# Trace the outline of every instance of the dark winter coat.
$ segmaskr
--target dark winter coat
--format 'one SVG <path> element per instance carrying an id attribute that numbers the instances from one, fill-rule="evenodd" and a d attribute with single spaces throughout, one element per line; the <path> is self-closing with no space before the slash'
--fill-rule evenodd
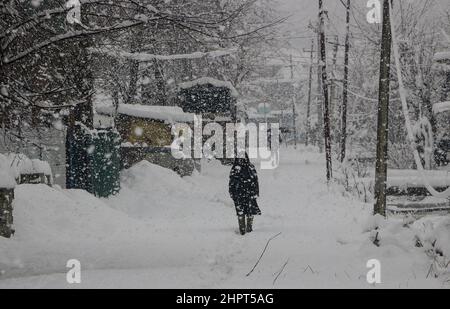
<path id="1" fill-rule="evenodd" d="M 235 204 L 236 210 L 238 215 L 262 215 L 257 203 L 257 199 L 259 196 L 259 185 L 257 173 L 255 167 L 250 161 L 247 156 L 245 159 L 236 159 L 230 173 L 229 190 L 230 195 Z"/>

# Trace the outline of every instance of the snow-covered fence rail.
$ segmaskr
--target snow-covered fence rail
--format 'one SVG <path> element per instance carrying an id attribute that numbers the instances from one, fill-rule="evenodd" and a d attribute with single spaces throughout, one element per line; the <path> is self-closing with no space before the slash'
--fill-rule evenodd
<path id="1" fill-rule="evenodd" d="M 436 190 L 443 191 L 450 187 L 450 173 L 446 171 L 440 171 L 434 170 L 424 171 L 423 175 L 416 170 L 398 170 L 392 169 L 388 171 L 387 190 L 389 209 L 391 213 L 413 213 L 418 215 L 436 212 L 450 212 L 450 199 L 437 198 L 430 195 L 426 187 L 425 183 L 429 183 Z M 346 162 L 339 167 L 336 180 L 348 192 L 355 196 L 360 200 L 366 203 L 372 202 L 374 197 L 374 176 L 365 167 L 353 162 Z"/>

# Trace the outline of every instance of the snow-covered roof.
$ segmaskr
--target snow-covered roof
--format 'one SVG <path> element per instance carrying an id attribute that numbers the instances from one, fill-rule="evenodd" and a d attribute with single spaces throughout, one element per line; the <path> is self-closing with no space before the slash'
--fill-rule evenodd
<path id="1" fill-rule="evenodd" d="M 435 114 L 439 114 L 445 112 L 450 111 L 450 101 L 446 102 L 443 102 L 434 104 L 433 107 L 433 111 Z"/>
<path id="2" fill-rule="evenodd" d="M 234 97 L 238 97 L 240 95 L 230 81 L 223 81 L 208 77 L 204 77 L 199 79 L 179 84 L 179 88 L 184 89 L 188 89 L 197 86 L 207 85 L 209 84 L 215 87 L 222 88 L 227 88 L 231 91 L 231 95 Z"/>
<path id="3" fill-rule="evenodd" d="M 169 122 L 171 123 L 178 122 L 193 122 L 195 114 L 189 113 L 185 113 L 180 107 L 170 106 L 153 106 L 134 104 L 120 104 L 117 112 L 121 114 L 139 118 L 151 119 Z M 110 105 L 97 105 L 96 109 L 97 113 L 108 115 L 114 115 L 115 111 L 114 107 Z"/>

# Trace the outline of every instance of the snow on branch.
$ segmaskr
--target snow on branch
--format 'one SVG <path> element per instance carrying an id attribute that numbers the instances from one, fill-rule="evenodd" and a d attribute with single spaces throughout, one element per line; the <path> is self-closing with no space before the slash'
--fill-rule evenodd
<path id="1" fill-rule="evenodd" d="M 450 51 L 446 51 L 444 52 L 440 52 L 436 53 L 434 57 L 434 61 L 439 62 L 441 62 L 450 61 Z"/>
<path id="2" fill-rule="evenodd" d="M 167 123 L 185 122 L 189 123 L 194 121 L 194 114 L 190 113 L 185 113 L 180 107 L 166 106 L 153 106 L 134 104 L 120 104 L 117 110 L 117 113 L 120 114 L 138 118 L 159 120 L 169 122 Z M 115 107 L 111 105 L 102 104 L 96 106 L 96 112 L 102 115 L 113 116 L 116 112 Z"/>
<path id="3" fill-rule="evenodd" d="M 109 56 L 122 58 L 144 62 L 148 62 L 156 60 L 168 61 L 173 60 L 193 59 L 210 58 L 217 58 L 222 57 L 229 56 L 236 53 L 237 49 L 220 50 L 208 52 L 196 52 L 188 54 L 161 55 L 143 53 L 133 53 L 121 51 L 114 51 L 103 49 L 92 49 L 93 52 L 100 53 L 104 54 Z"/>
<path id="4" fill-rule="evenodd" d="M 88 30 L 74 31 L 70 31 L 66 33 L 54 36 L 30 48 L 23 51 L 15 56 L 11 57 L 6 56 L 3 60 L 3 63 L 7 65 L 17 61 L 40 49 L 48 46 L 55 43 L 69 39 L 74 38 L 85 35 L 94 34 L 111 31 L 120 30 L 133 27 L 137 25 L 142 24 L 142 22 L 134 22 L 126 21 L 110 27 L 101 28 Z"/>
<path id="5" fill-rule="evenodd" d="M 444 113 L 445 112 L 450 111 L 450 101 L 446 101 L 448 102 L 443 102 L 434 104 L 433 107 L 433 112 L 436 114 Z"/>

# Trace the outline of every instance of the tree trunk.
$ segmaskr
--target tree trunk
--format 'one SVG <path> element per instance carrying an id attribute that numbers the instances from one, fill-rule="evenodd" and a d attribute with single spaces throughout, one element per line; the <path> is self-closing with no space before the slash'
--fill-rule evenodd
<path id="1" fill-rule="evenodd" d="M 306 126 L 306 138 L 305 145 L 307 146 L 309 145 L 310 135 L 310 126 L 311 106 L 312 86 L 313 65 L 314 42 L 314 39 L 312 39 L 312 43 L 310 53 L 310 64 L 309 75 L 308 94 L 307 105 Z"/>
<path id="2" fill-rule="evenodd" d="M 322 82 L 324 106 L 324 135 L 325 143 L 326 165 L 326 171 L 327 181 L 330 182 L 332 177 L 332 158 L 331 139 L 330 116 L 328 96 L 328 84 L 326 57 L 326 47 L 324 25 L 324 17 L 323 0 L 319 0 L 320 27 L 320 45 Z"/>
<path id="3" fill-rule="evenodd" d="M 332 128 L 335 128 L 335 111 L 337 110 L 336 105 L 337 107 L 336 86 L 336 73 L 335 75 L 337 68 L 337 58 L 339 50 L 339 37 L 335 35 L 335 40 L 333 44 L 333 49 L 332 70 L 332 80 L 330 84 L 330 97 L 329 104 L 330 114 L 331 120 L 330 118 Z M 334 139 L 338 135 L 337 130 L 332 132 L 336 133 L 334 135 Z"/>
<path id="4" fill-rule="evenodd" d="M 0 188 L 0 237 L 10 238 L 14 234 L 13 223 L 13 207 L 14 193 L 14 189 Z"/>
<path id="5" fill-rule="evenodd" d="M 386 216 L 386 198 L 387 176 L 388 142 L 388 127 L 389 111 L 390 89 L 390 69 L 391 53 L 392 35 L 391 30 L 389 0 L 384 0 L 383 11 L 383 23 L 382 38 L 379 85 L 378 127 L 377 130 L 378 139 L 377 144 L 377 150 L 375 194 L 376 203 L 374 209 L 374 214 Z"/>
<path id="6" fill-rule="evenodd" d="M 346 155 L 347 131 L 347 120 L 348 98 L 349 62 L 350 38 L 350 20 L 351 0 L 347 0 L 346 17 L 346 28 L 345 51 L 344 70 L 343 93 L 343 100 L 341 112 L 342 113 L 341 126 L 341 149 L 340 156 L 341 162 L 344 162 Z"/>
<path id="7" fill-rule="evenodd" d="M 324 132 L 323 129 L 323 124 L 320 119 L 323 119 L 323 105 L 322 98 L 323 94 L 322 79 L 322 68 L 321 64 L 320 43 L 320 34 L 318 31 L 318 37 L 317 41 L 318 45 L 317 50 L 318 54 L 317 61 L 317 94 L 316 98 L 318 119 L 317 126 L 317 141 L 320 153 L 323 153 L 323 141 L 322 137 Z"/>

